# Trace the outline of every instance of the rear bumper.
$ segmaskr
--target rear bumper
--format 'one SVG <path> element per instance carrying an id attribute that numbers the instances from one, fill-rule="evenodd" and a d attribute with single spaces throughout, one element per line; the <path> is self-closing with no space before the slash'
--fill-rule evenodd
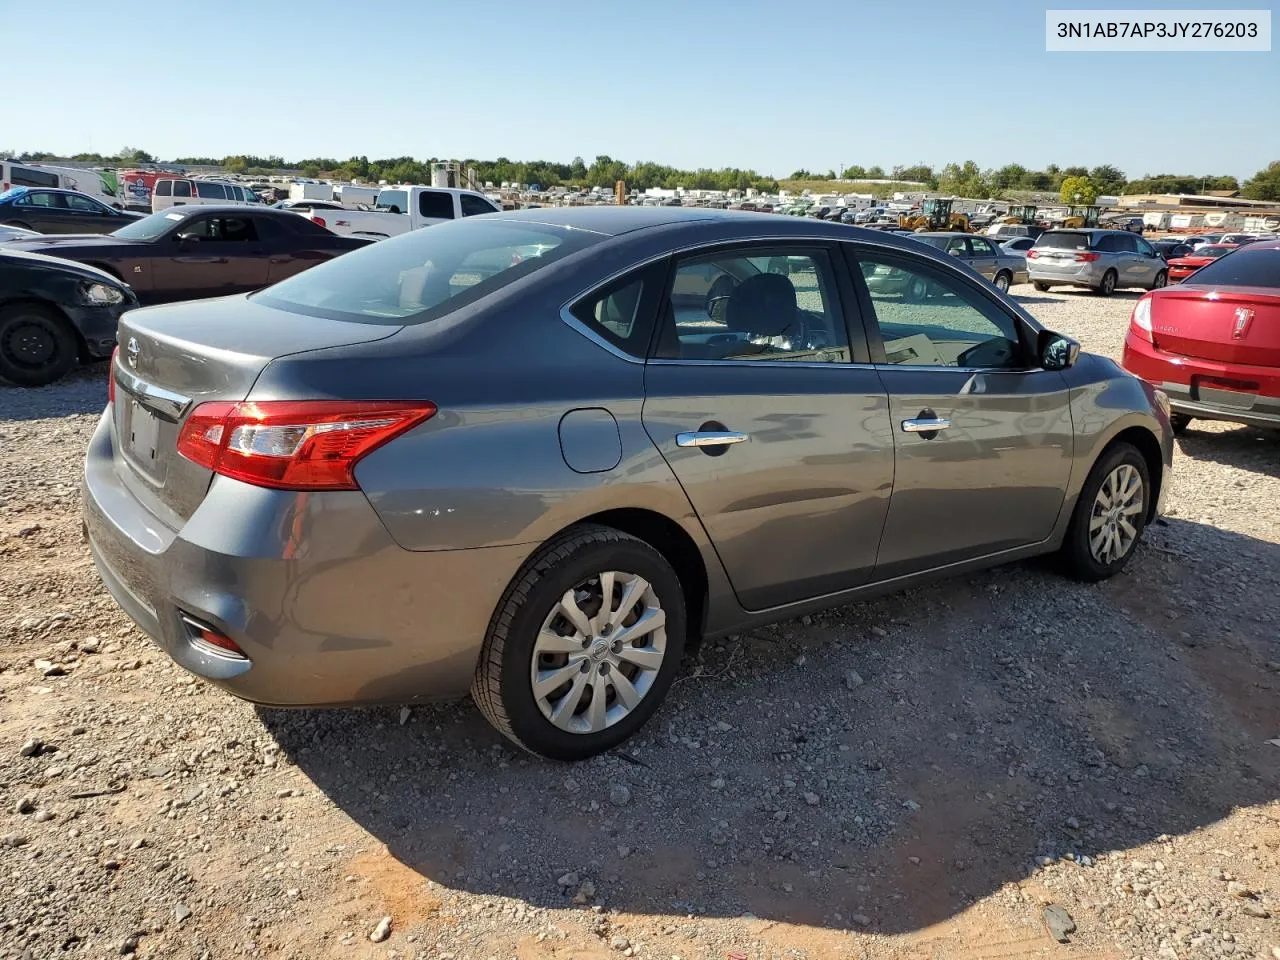
<path id="1" fill-rule="evenodd" d="M 1038 261 L 1028 261 L 1028 274 L 1031 281 L 1052 285 L 1059 284 L 1092 287 L 1099 285 L 1106 268 L 1100 268 L 1096 262 L 1084 263 L 1052 268 L 1047 268 Z"/>
<path id="2" fill-rule="evenodd" d="M 108 590 L 129 616 L 180 666 L 246 700 L 274 706 L 341 706 L 459 696 L 468 690 L 491 615 L 509 581 L 533 547 L 529 545 L 433 552 L 407 551 L 395 544 L 360 491 L 304 494 L 265 490 L 217 476 L 202 504 L 179 531 L 168 529 L 136 499 L 115 466 L 111 417 L 103 415 L 89 447 L 82 490 L 85 528 L 95 564 Z M 184 612 L 234 639 L 249 659 L 233 659 L 193 643 L 181 618 Z"/>
<path id="3" fill-rule="evenodd" d="M 1280 369 L 1223 363 L 1187 357 L 1162 351 L 1152 344 L 1128 334 L 1124 344 L 1122 364 L 1125 369 L 1165 392 L 1173 412 L 1197 418 L 1226 421 L 1261 427 L 1280 427 Z M 1215 387 L 1224 380 L 1257 384 L 1257 391 L 1249 393 L 1225 390 Z"/>

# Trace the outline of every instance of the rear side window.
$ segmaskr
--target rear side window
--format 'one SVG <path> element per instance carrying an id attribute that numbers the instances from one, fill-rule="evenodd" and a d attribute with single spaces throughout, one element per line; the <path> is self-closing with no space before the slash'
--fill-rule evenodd
<path id="1" fill-rule="evenodd" d="M 45 171 L 14 165 L 10 167 L 10 183 L 15 186 L 25 186 L 57 188 L 60 184 L 56 174 Z"/>
<path id="2" fill-rule="evenodd" d="M 641 321 L 647 306 L 645 277 L 643 273 L 618 280 L 584 298 L 571 308 L 571 313 L 587 328 L 596 335 L 633 356 L 643 358 L 647 350 L 651 327 Z M 650 269 L 648 273 L 651 285 L 658 282 Z"/>
<path id="3" fill-rule="evenodd" d="M 173 197 L 191 197 L 191 183 L 188 181 L 173 181 Z"/>
<path id="4" fill-rule="evenodd" d="M 1280 288 L 1280 248 L 1248 246 L 1235 251 L 1230 255 L 1214 261 L 1199 269 L 1190 281 L 1196 285 L 1229 286 L 1244 286 Z"/>
<path id="5" fill-rule="evenodd" d="M 169 180 L 158 180 L 155 186 L 155 194 L 158 196 L 172 196 L 173 188 L 173 181 Z"/>
<path id="6" fill-rule="evenodd" d="M 397 213 L 408 213 L 408 192 L 404 190 L 384 190 L 379 193 L 376 206 Z"/>
<path id="7" fill-rule="evenodd" d="M 227 199 L 226 191 L 223 185 L 214 183 L 202 182 L 196 182 L 197 197 L 208 199 Z"/>
<path id="8" fill-rule="evenodd" d="M 420 216 L 428 218 L 454 219 L 453 198 L 451 194 L 432 191 L 423 191 L 419 196 L 418 208 Z"/>
<path id="9" fill-rule="evenodd" d="M 1085 233 L 1065 232 L 1048 232 L 1041 235 L 1036 241 L 1034 246 L 1038 249 L 1089 250 L 1089 234 Z"/>
<path id="10" fill-rule="evenodd" d="M 1122 242 L 1122 238 L 1116 235 L 1104 235 L 1099 239 L 1094 248 L 1096 251 L 1107 253 L 1115 253 L 1123 251 L 1125 248 Z"/>
<path id="11" fill-rule="evenodd" d="M 599 236 L 581 231 L 566 231 L 538 225 L 471 219 L 462 219 L 362 248 L 312 268 L 253 296 L 265 305 L 335 319 L 395 325 L 427 322 L 447 314 L 524 277 L 561 258 L 598 242 Z"/>

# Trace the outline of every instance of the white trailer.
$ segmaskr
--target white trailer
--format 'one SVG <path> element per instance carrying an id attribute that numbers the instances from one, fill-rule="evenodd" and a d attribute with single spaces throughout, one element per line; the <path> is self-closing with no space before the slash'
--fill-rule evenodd
<path id="1" fill-rule="evenodd" d="M 289 200 L 322 200 L 329 201 L 334 199 L 332 186 L 324 183 L 308 182 L 296 182 L 289 185 Z"/>

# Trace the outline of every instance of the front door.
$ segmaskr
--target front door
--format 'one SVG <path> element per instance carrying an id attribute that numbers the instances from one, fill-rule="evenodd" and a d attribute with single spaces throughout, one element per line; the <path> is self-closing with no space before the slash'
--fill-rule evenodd
<path id="1" fill-rule="evenodd" d="M 882 580 L 1042 541 L 1049 536 L 1061 510 L 1069 474 L 1073 438 L 1068 386 L 1060 373 L 1041 370 L 1031 360 L 1029 336 L 1016 316 L 963 275 L 913 256 L 862 248 L 856 252 L 861 276 L 883 275 L 888 267 L 909 275 L 906 283 L 862 288 L 871 315 L 866 324 L 872 354 L 888 392 L 896 454 L 894 489 L 874 578 Z M 910 290 L 928 289 L 927 297 L 911 297 Z"/>
<path id="2" fill-rule="evenodd" d="M 970 267 L 990 281 L 994 281 L 997 271 L 998 264 L 996 248 L 986 238 L 976 236 L 968 238 L 971 247 L 969 263 Z"/>
<path id="3" fill-rule="evenodd" d="M 194 299 L 221 296 L 259 289 L 267 284 L 270 256 L 265 245 L 259 238 L 252 218 L 248 215 L 197 214 L 184 218 L 179 226 L 163 241 L 164 251 L 157 249 L 154 259 L 155 300 Z"/>
<path id="4" fill-rule="evenodd" d="M 825 246 L 780 246 L 776 243 L 739 246 L 678 261 L 662 312 L 657 345 L 646 369 L 643 425 L 683 487 L 715 547 L 742 606 L 754 611 L 856 586 L 871 577 L 893 479 L 893 443 L 886 397 L 877 372 L 868 365 L 860 329 L 852 349 L 842 306 L 852 300 L 852 287 L 843 267 Z"/>
<path id="5" fill-rule="evenodd" d="M 96 233 L 108 233 L 124 225 L 128 221 L 111 208 L 90 197 L 76 194 L 69 194 L 65 196 L 68 209 L 77 225 L 77 232 Z"/>

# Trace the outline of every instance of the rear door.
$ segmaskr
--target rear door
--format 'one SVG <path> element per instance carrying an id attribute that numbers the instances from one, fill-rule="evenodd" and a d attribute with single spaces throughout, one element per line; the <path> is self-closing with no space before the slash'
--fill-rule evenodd
<path id="1" fill-rule="evenodd" d="M 1039 542 L 1049 537 L 1063 504 L 1070 468 L 1073 438 L 1067 385 L 1061 374 L 1040 369 L 1030 361 L 1029 335 L 1016 315 L 1005 309 L 996 296 L 958 272 L 907 253 L 851 245 L 871 354 L 888 393 L 896 457 L 893 494 L 879 551 L 875 580 L 884 580 Z M 922 285 L 911 281 L 893 288 L 869 290 L 861 279 L 887 267 L 923 280 L 930 294 L 921 301 L 902 292 Z"/>
<path id="2" fill-rule="evenodd" d="M 861 331 L 851 342 L 844 312 L 854 294 L 837 249 L 829 243 L 760 243 L 736 245 L 676 260 L 660 314 L 656 344 L 647 366 L 643 425 L 683 487 L 717 551 L 741 605 L 755 611 L 856 586 L 871 576 L 893 481 L 893 445 L 886 395 L 876 371 L 869 364 Z"/>
<path id="3" fill-rule="evenodd" d="M 67 208 L 64 194 L 39 190 L 30 190 L 15 203 L 15 210 L 21 209 L 20 219 L 31 228 L 41 233 L 62 234 L 79 232 L 71 221 L 72 215 Z"/>

